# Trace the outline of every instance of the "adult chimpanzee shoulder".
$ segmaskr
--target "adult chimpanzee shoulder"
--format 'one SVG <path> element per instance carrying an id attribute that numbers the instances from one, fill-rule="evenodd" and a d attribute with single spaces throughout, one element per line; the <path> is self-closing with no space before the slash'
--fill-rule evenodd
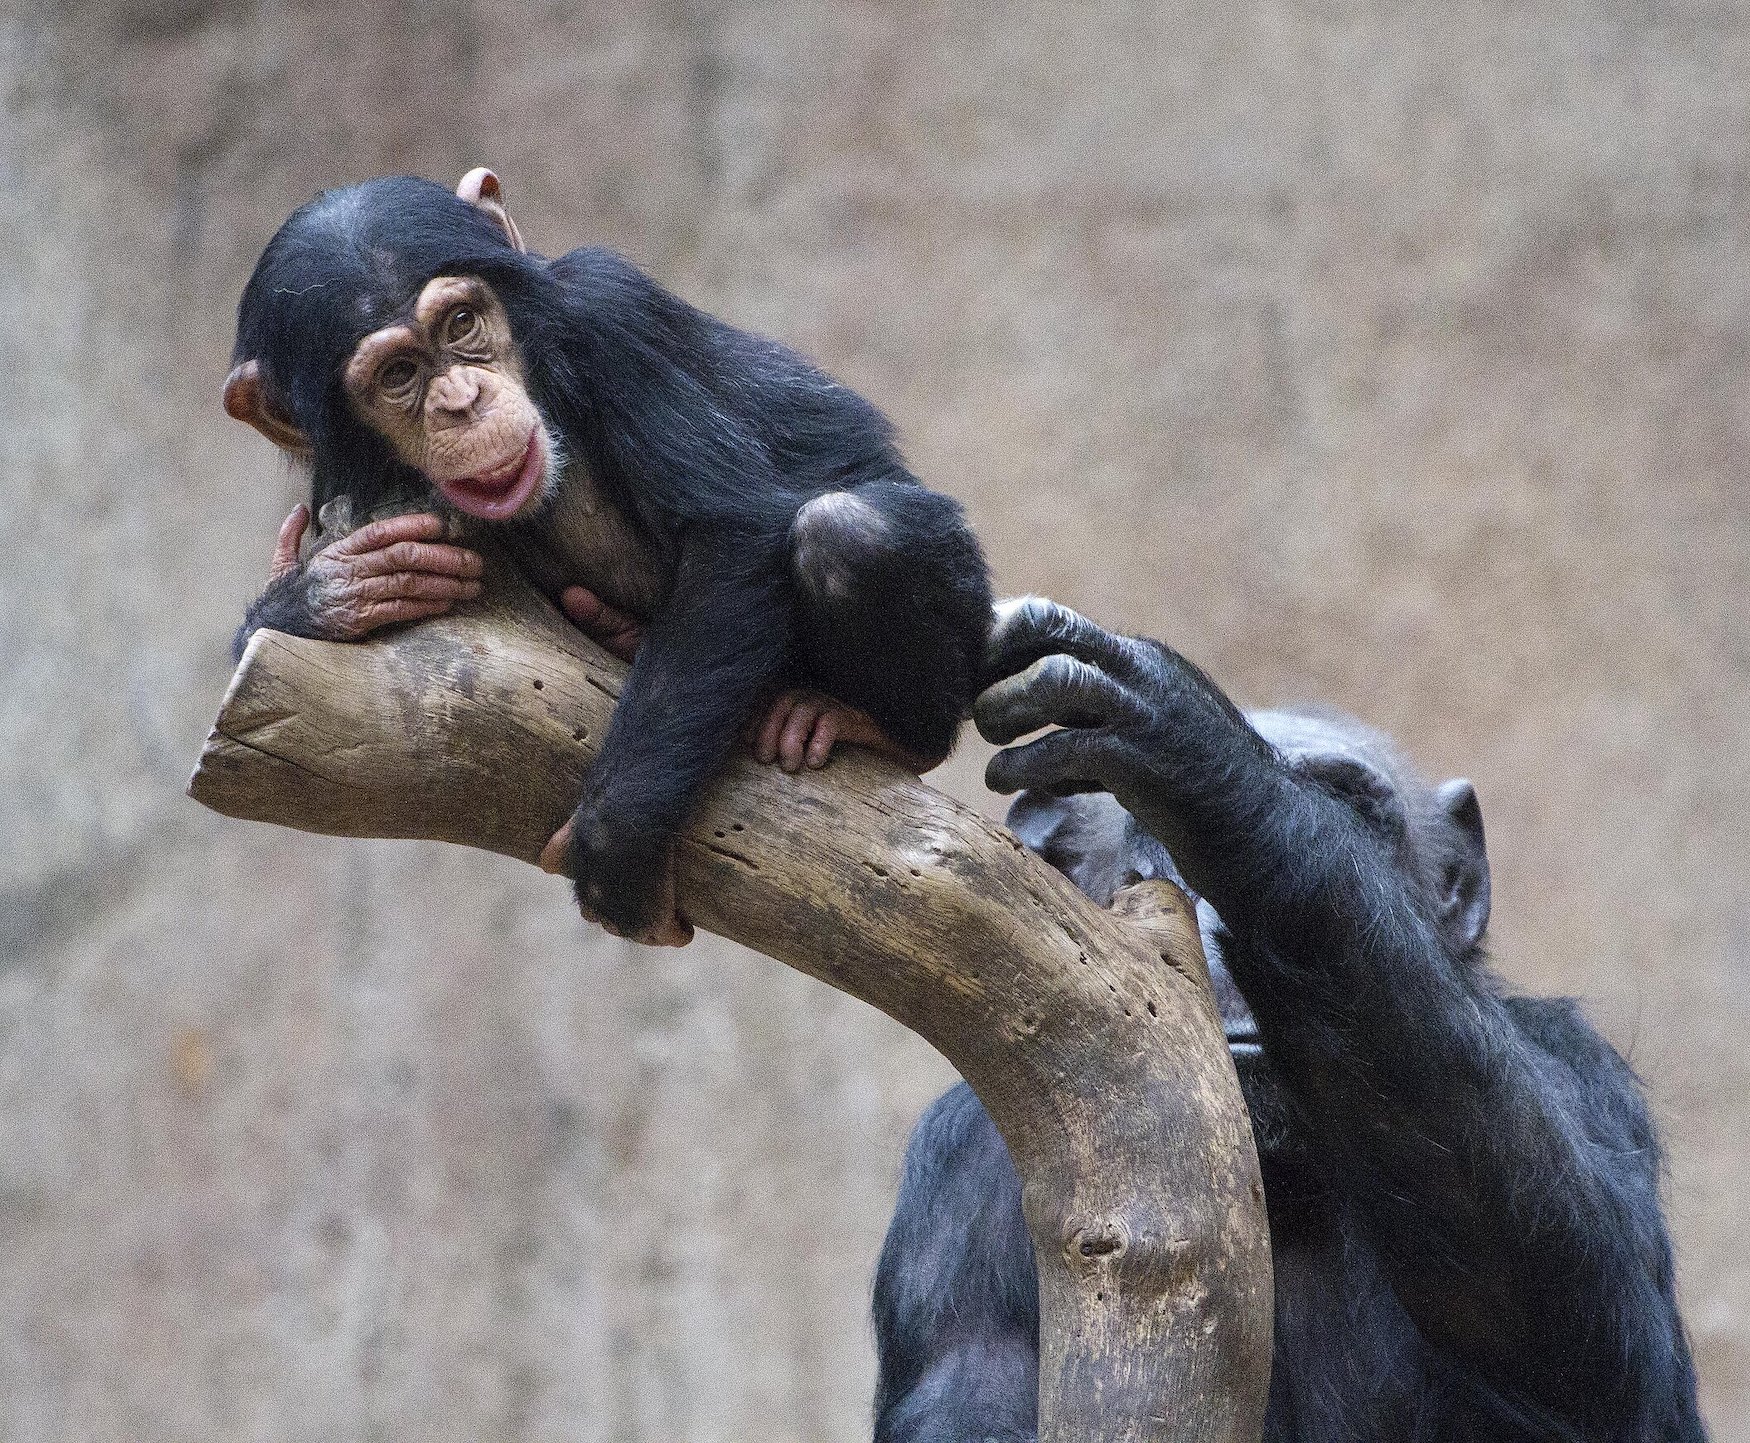
<path id="1" fill-rule="evenodd" d="M 879 410 L 790 351 L 721 323 L 670 294 L 618 255 L 590 248 L 550 261 L 526 251 L 490 172 L 475 170 L 454 193 L 424 180 L 393 177 L 325 193 L 295 213 L 267 246 L 243 295 L 225 407 L 311 467 L 314 505 L 344 493 L 364 512 L 412 495 L 445 512 L 382 520 L 300 563 L 301 508 L 282 530 L 273 579 L 244 624 L 342 640 L 436 613 L 479 593 L 481 557 L 448 541 L 450 521 L 493 532 L 547 591 L 643 628 L 643 641 L 572 821 L 550 842 L 544 865 L 569 861 L 582 911 L 622 934 L 651 942 L 683 943 L 691 930 L 675 911 L 671 851 L 674 834 L 737 733 L 765 706 L 755 737 L 762 759 L 821 766 L 837 740 L 876 746 L 921 769 L 946 755 L 973 696 L 992 611 L 983 557 L 956 504 L 916 483 Z"/>
<path id="2" fill-rule="evenodd" d="M 1265 1437 L 1285 1443 L 1402 1443 L 1406 1440 L 1575 1440 L 1656 1443 L 1704 1438 L 1661 1208 L 1658 1141 L 1633 1073 L 1570 1003 L 1508 995 L 1482 954 L 1491 893 L 1481 814 L 1469 782 L 1428 787 L 1379 734 L 1330 712 L 1241 713 L 1201 671 L 1164 645 L 1110 634 L 1060 606 L 1031 599 L 1004 613 L 992 642 L 997 681 L 975 704 L 979 730 L 1000 745 L 987 777 L 997 791 L 1022 790 L 1009 815 L 1017 834 L 1101 904 L 1134 879 L 1171 877 L 1192 892 L 1262 1158 L 1275 1261 L 1277 1339 Z M 913 1136 L 875 1287 L 878 1443 L 1033 1438 L 1039 1318 L 1034 1268 L 1015 1172 L 989 1117 L 963 1085 L 932 1106 Z M 1052 724 L 1062 728 L 1024 745 L 1006 745 Z"/>

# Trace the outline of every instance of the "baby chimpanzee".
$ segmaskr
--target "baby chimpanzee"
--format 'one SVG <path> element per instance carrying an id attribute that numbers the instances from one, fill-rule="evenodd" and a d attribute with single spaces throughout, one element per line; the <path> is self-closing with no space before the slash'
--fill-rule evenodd
<path id="1" fill-rule="evenodd" d="M 671 843 L 703 784 L 757 708 L 771 704 L 761 751 L 819 766 L 837 738 L 881 746 L 920 769 L 945 757 L 971 700 L 991 617 L 985 561 L 955 502 L 919 486 L 896 451 L 888 421 L 871 405 L 785 348 L 729 327 L 677 299 L 613 253 L 587 248 L 550 261 L 526 252 L 490 171 L 474 170 L 454 194 L 425 180 L 392 177 L 325 193 L 293 214 L 267 247 L 243 295 L 225 407 L 311 467 L 314 504 L 344 493 L 366 511 L 389 499 L 422 496 L 500 532 L 529 573 L 555 597 L 576 584 L 647 632 L 573 819 L 548 847 L 554 864 L 567 851 L 581 909 L 623 936 L 678 945 L 691 935 L 674 905 Z M 295 557 L 302 524 L 296 512 L 283 536 L 275 577 L 244 625 L 341 638 L 441 611 L 478 591 L 479 558 L 441 542 L 445 522 L 433 514 L 376 523 L 301 565 Z"/>

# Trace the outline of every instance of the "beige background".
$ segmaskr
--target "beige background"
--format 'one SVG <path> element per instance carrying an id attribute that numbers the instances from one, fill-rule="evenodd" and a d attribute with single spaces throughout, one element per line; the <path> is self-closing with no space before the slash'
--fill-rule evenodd
<path id="1" fill-rule="evenodd" d="M 637 951 L 583 929 L 560 885 L 504 860 L 439 848 L 312 839 L 204 815 L 180 791 L 227 674 L 227 639 L 299 483 L 217 408 L 235 295 L 272 227 L 319 185 L 400 169 L 449 178 L 491 160 L 537 249 L 612 242 L 702 305 L 806 349 L 891 410 L 924 477 L 966 500 L 1006 590 L 1038 589 L 1188 649 L 1247 702 L 1329 698 L 1397 731 L 1430 769 L 1478 780 L 1497 860 L 1497 954 L 1524 987 L 1579 993 L 1643 1071 L 1667 1128 L 1684 1292 L 1717 1438 L 1750 1441 L 1750 1266 L 1744 1241 L 1750 861 L 1750 527 L 1739 495 L 1750 451 L 1750 15 L 1735 6 L 1301 0 L 1159 5 L 571 4 L 6 0 L 0 8 L 0 676 L 0 1439 L 851 1440 L 867 1432 L 867 1284 L 909 1122 L 948 1072 L 886 1019 L 762 959 L 707 940 L 680 954 Z M 982 753 L 969 747 L 948 784 L 972 797 Z"/>

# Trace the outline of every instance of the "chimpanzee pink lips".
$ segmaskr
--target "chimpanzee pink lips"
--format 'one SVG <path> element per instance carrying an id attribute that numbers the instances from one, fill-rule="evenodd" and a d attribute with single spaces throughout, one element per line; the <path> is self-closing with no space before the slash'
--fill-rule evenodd
<path id="1" fill-rule="evenodd" d="M 522 452 L 499 466 L 476 475 L 440 482 L 438 487 L 449 501 L 466 514 L 489 521 L 505 521 L 518 514 L 541 483 L 546 463 L 538 425 L 532 432 Z"/>

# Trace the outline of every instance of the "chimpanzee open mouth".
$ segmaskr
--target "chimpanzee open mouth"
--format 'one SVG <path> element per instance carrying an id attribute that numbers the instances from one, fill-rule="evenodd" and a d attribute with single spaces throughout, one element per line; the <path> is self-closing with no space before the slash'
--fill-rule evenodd
<path id="1" fill-rule="evenodd" d="M 478 475 L 441 482 L 439 488 L 447 499 L 467 514 L 486 520 L 500 521 L 509 519 L 521 511 L 539 486 L 545 470 L 545 457 L 539 426 L 532 430 L 522 452 L 499 467 Z"/>

